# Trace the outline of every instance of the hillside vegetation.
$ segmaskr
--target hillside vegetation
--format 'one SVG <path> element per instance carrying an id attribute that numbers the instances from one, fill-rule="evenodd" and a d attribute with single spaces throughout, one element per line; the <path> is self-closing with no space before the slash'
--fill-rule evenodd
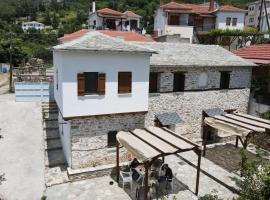
<path id="1" fill-rule="evenodd" d="M 11 52 L 13 56 L 13 64 L 16 66 L 30 58 L 35 57 L 41 58 L 47 61 L 52 61 L 52 55 L 49 48 L 57 43 L 57 38 L 65 34 L 74 32 L 83 28 L 87 28 L 87 20 L 91 4 L 90 0 L 62 0 L 60 3 L 59 0 L 0 0 L 0 62 L 9 62 L 9 56 Z M 148 33 L 152 33 L 153 29 L 153 18 L 154 12 L 159 6 L 161 0 L 97 0 L 97 9 L 108 7 L 120 11 L 131 10 L 142 16 L 142 26 L 146 29 Z M 34 20 L 46 24 L 46 29 L 43 31 L 30 30 L 27 32 L 23 32 L 21 28 L 21 23 L 27 21 L 32 21 Z M 238 6 L 244 8 L 246 3 L 251 0 L 223 0 L 218 4 L 228 4 Z M 176 0 L 174 1 L 185 3 L 203 3 L 209 0 Z M 170 0 L 163 0 L 163 2 L 170 2 Z M 41 2 L 49 2 L 46 4 Z M 12 46 L 12 50 L 10 50 L 10 46 Z"/>

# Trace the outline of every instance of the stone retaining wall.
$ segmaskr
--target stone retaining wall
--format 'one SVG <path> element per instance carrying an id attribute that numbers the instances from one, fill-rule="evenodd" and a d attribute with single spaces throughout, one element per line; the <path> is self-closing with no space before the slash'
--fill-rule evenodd
<path id="1" fill-rule="evenodd" d="M 110 131 L 125 131 L 132 130 L 136 128 L 143 128 L 145 125 L 145 114 L 141 113 L 137 114 L 127 114 L 106 116 L 102 116 L 92 117 L 85 119 L 75 119 L 70 121 L 71 146 L 72 162 L 71 168 L 93 167 L 101 165 L 115 163 L 116 147 L 108 148 L 107 145 L 107 133 Z M 120 148 L 120 161 L 123 162 L 127 160 L 129 156 L 128 152 L 126 152 L 124 148 Z"/>

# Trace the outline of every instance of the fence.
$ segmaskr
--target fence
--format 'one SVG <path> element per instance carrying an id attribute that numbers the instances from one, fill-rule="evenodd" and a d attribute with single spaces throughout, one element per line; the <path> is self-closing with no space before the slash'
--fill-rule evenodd
<path id="1" fill-rule="evenodd" d="M 53 87 L 53 83 L 47 82 L 17 82 L 14 84 L 15 90 L 15 98 L 17 102 L 27 102 L 40 101 L 45 102 L 54 101 Z"/>

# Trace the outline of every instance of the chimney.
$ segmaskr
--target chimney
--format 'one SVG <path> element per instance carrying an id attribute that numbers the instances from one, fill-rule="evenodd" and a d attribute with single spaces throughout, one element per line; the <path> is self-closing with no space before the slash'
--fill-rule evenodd
<path id="1" fill-rule="evenodd" d="M 214 11 L 215 9 L 215 0 L 210 0 L 209 9 L 209 11 Z"/>
<path id="2" fill-rule="evenodd" d="M 96 11 L 96 4 L 95 0 L 92 0 L 92 13 L 95 13 Z"/>
<path id="3" fill-rule="evenodd" d="M 165 3 L 164 4 L 163 0 L 160 0 L 160 6 L 163 6 Z"/>

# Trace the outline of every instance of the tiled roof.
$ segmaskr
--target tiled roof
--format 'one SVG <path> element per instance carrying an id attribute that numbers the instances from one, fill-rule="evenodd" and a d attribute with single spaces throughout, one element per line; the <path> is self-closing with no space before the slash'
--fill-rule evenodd
<path id="1" fill-rule="evenodd" d="M 58 38 L 60 40 L 69 40 L 67 41 L 71 40 L 76 39 L 84 35 L 88 32 L 90 31 L 87 29 L 82 29 L 78 31 L 70 34 L 66 34 L 62 37 Z"/>
<path id="2" fill-rule="evenodd" d="M 114 37 L 121 37 L 125 40 L 128 41 L 145 42 L 154 42 L 154 40 L 153 39 L 142 35 L 134 32 L 118 31 L 98 30 L 100 32 L 109 36 Z M 83 29 L 81 30 L 71 34 L 67 34 L 60 38 L 59 39 L 59 40 L 68 41 L 76 39 L 83 36 L 84 35 L 90 31 L 86 29 Z"/>
<path id="3" fill-rule="evenodd" d="M 256 65 L 242 58 L 237 56 L 231 52 L 217 45 L 203 45 L 193 44 L 171 43 L 161 43 L 157 42 L 155 43 L 143 43 L 143 46 L 156 50 L 159 54 L 153 54 L 150 59 L 150 63 L 152 67 L 220 67 L 241 66 L 256 66 Z"/>
<path id="4" fill-rule="evenodd" d="M 209 14 L 217 11 L 232 12 L 245 12 L 245 10 L 232 6 L 222 6 L 219 8 L 215 8 L 214 12 L 209 10 L 209 5 L 205 5 L 187 4 L 182 4 L 174 2 L 170 2 L 161 6 L 165 11 L 170 12 L 181 12 L 179 11 L 185 12 L 201 14 Z"/>
<path id="5" fill-rule="evenodd" d="M 246 11 L 237 7 L 226 5 L 225 6 L 221 6 L 218 10 L 218 11 L 233 12 L 244 12 Z"/>
<path id="6" fill-rule="evenodd" d="M 113 10 L 109 8 L 104 8 L 97 11 L 98 14 L 106 15 L 121 16 L 123 15 L 123 13 Z"/>
<path id="7" fill-rule="evenodd" d="M 126 17 L 140 18 L 141 18 L 141 16 L 136 14 L 137 13 L 135 13 L 131 11 L 128 11 L 127 9 L 127 11 L 123 13 Z"/>
<path id="8" fill-rule="evenodd" d="M 155 51 L 150 48 L 144 46 L 129 42 L 127 42 L 123 40 L 118 38 L 114 38 L 96 31 L 92 31 L 87 33 L 83 36 L 74 40 L 68 42 L 63 44 L 58 45 L 52 48 L 56 51 L 90 51 L 121 52 L 131 52 L 150 53 L 156 53 Z"/>
<path id="9" fill-rule="evenodd" d="M 265 44 L 263 45 L 255 45 L 249 46 L 239 49 L 233 52 L 237 55 L 254 63 L 259 64 L 270 64 L 270 44 Z"/>
<path id="10" fill-rule="evenodd" d="M 164 10 L 169 12 L 178 11 L 178 10 L 180 11 L 192 13 L 205 14 L 209 14 L 213 12 L 214 11 L 209 11 L 209 6 L 205 5 L 187 4 L 180 4 L 175 2 L 171 2 L 167 4 L 166 4 L 160 7 L 164 8 Z"/>

